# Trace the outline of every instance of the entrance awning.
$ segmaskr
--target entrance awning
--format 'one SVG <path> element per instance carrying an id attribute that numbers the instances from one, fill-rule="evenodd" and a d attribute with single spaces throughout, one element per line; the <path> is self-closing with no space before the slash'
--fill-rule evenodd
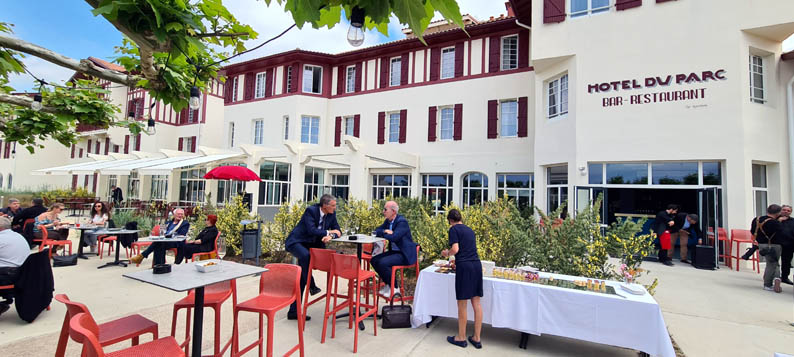
<path id="1" fill-rule="evenodd" d="M 148 167 L 176 162 L 199 157 L 197 156 L 175 156 L 177 157 L 153 158 L 148 158 L 133 160 L 132 161 L 122 165 L 101 169 L 100 173 L 104 175 L 129 175 L 133 170 L 137 170 Z"/>
<path id="2" fill-rule="evenodd" d="M 238 153 L 231 153 L 227 154 L 218 154 L 195 157 L 182 157 L 180 161 L 168 162 L 142 168 L 138 170 L 141 175 L 168 175 L 175 169 L 191 166 L 207 164 L 208 163 L 222 161 L 238 157 L 244 157 L 246 154 Z"/>
<path id="3" fill-rule="evenodd" d="M 86 162 L 42 169 L 35 170 L 30 174 L 37 175 L 67 175 L 76 174 L 76 171 L 91 173 L 93 173 L 97 166 L 104 167 L 107 165 L 119 165 L 132 160 L 128 159 L 121 160 L 102 160 Z"/>

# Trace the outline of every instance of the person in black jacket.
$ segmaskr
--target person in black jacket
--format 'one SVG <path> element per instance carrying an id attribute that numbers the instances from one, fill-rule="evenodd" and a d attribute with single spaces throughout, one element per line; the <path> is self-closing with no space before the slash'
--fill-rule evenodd
<path id="1" fill-rule="evenodd" d="M 685 229 L 687 233 L 688 238 L 687 242 L 682 240 L 682 246 L 685 242 L 692 260 L 688 261 L 684 260 L 690 257 L 682 255 L 682 262 L 691 263 L 695 261 L 696 245 L 702 244 L 704 237 L 702 231 L 699 227 L 699 219 L 698 215 L 694 214 L 688 214 L 686 218 L 689 226 Z"/>
<path id="2" fill-rule="evenodd" d="M 206 227 L 200 232 L 195 240 L 186 243 L 177 248 L 177 254 L 175 258 L 175 263 L 180 264 L 183 259 L 191 259 L 193 254 L 201 252 L 209 252 L 215 250 L 215 242 L 218 235 L 218 230 L 215 225 L 217 221 L 217 215 L 209 214 L 205 222 Z"/>
<path id="3" fill-rule="evenodd" d="M 122 202 L 124 198 L 123 197 L 122 189 L 121 188 L 114 185 L 111 189 L 112 195 L 112 199 L 114 206 L 118 208 Z"/>
<path id="4" fill-rule="evenodd" d="M 659 212 L 656 216 L 654 226 L 654 232 L 659 238 L 666 231 L 670 231 L 671 235 L 671 243 L 672 241 L 672 232 L 675 228 L 676 235 L 678 234 L 678 230 L 675 226 L 675 217 L 678 211 L 678 205 L 674 204 L 669 204 L 666 210 Z M 659 249 L 658 258 L 659 262 L 665 265 L 672 266 L 673 264 L 670 257 L 669 257 L 666 249 L 662 249 L 661 240 L 657 244 L 657 248 Z"/>
<path id="5" fill-rule="evenodd" d="M 794 257 L 794 219 L 791 218 L 792 208 L 790 205 L 782 205 L 781 215 L 778 220 L 780 221 L 782 238 L 780 242 L 782 250 L 781 257 L 781 282 L 792 285 L 794 284 L 791 279 L 789 279 L 791 272 L 792 260 Z"/>
<path id="6" fill-rule="evenodd" d="M 29 207 L 22 210 L 14 216 L 12 223 L 12 227 L 19 227 L 14 230 L 19 233 L 25 235 L 25 232 L 22 231 L 25 220 L 30 219 L 34 219 L 40 215 L 48 210 L 44 205 L 43 199 L 39 198 L 35 198 L 31 201 L 33 205 Z M 30 242 L 32 242 L 33 237 L 24 236 Z"/>
<path id="7" fill-rule="evenodd" d="M 688 252 L 689 230 L 690 224 L 687 213 L 678 211 L 675 215 L 674 220 L 674 226 L 670 229 L 671 231 L 676 230 L 675 234 L 671 233 L 671 248 L 668 252 L 668 258 L 672 261 L 675 249 L 676 242 L 679 241 L 680 251 L 680 259 L 681 263 L 691 263 L 687 260 L 688 256 Z"/>
<path id="8" fill-rule="evenodd" d="M 751 231 L 759 247 L 759 252 L 764 258 L 766 265 L 763 276 L 765 290 L 772 291 L 779 293 L 782 291 L 780 285 L 781 281 L 780 276 L 779 261 L 782 249 L 780 243 L 784 237 L 781 233 L 781 224 L 777 219 L 780 215 L 782 207 L 776 204 L 773 204 L 767 207 L 767 215 L 763 216 L 757 217 L 751 222 Z"/>

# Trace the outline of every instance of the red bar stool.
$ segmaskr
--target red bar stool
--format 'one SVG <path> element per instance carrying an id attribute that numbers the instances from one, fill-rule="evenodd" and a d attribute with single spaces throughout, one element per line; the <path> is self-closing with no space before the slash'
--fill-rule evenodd
<path id="1" fill-rule="evenodd" d="M 318 302 L 325 298 L 325 305 L 321 343 L 324 343 L 326 335 L 326 329 L 328 318 L 334 319 L 334 314 L 329 311 L 331 296 L 337 296 L 333 289 L 333 258 L 334 250 L 326 249 L 312 248 L 310 251 L 310 263 L 308 269 L 308 277 L 311 278 L 314 270 L 324 271 L 327 275 L 326 282 L 326 293 L 310 301 L 309 289 L 305 288 L 303 300 L 303 316 L 306 316 L 308 306 Z M 307 285 L 310 285 L 309 281 L 307 278 Z M 342 297 L 347 298 L 347 296 L 339 295 Z"/>
<path id="2" fill-rule="evenodd" d="M 292 355 L 296 350 L 300 350 L 300 356 L 304 357 L 303 330 L 305 322 L 300 300 L 300 278 L 301 270 L 300 266 L 289 264 L 269 264 L 264 267 L 269 270 L 260 275 L 259 295 L 253 298 L 234 306 L 234 314 L 232 352 L 232 357 L 242 355 L 251 350 L 258 345 L 260 357 L 262 353 L 262 346 L 264 338 L 262 329 L 263 321 L 263 315 L 267 315 L 268 320 L 267 351 L 267 357 L 273 357 L 273 340 L 275 313 L 287 307 L 294 302 L 297 302 L 298 324 L 298 335 L 299 343 L 288 351 L 285 356 Z M 239 345 L 239 337 L 238 314 L 243 311 L 253 312 L 259 314 L 259 338 L 252 344 L 240 350 Z"/>
<path id="3" fill-rule="evenodd" d="M 39 246 L 40 253 L 46 245 L 50 247 L 48 254 L 49 259 L 52 259 L 52 253 L 56 246 L 68 246 L 70 256 L 72 253 L 72 243 L 69 239 L 61 240 L 48 240 L 48 233 L 46 227 L 43 225 L 39 225 L 39 230 L 41 231 L 42 237 L 41 242 Z"/>
<path id="4" fill-rule="evenodd" d="M 164 357 L 185 356 L 174 338 L 170 336 L 152 341 L 141 345 L 137 345 L 126 349 L 105 354 L 99 341 L 100 330 L 91 315 L 84 313 L 79 313 L 69 321 L 69 334 L 72 339 L 79 343 L 83 343 L 83 351 L 85 356 L 90 357 L 100 357 L 104 356 L 111 357 L 137 357 L 141 356 L 154 357 Z"/>
<path id="5" fill-rule="evenodd" d="M 736 250 L 731 249 L 732 253 L 736 252 L 736 255 L 731 255 L 731 260 L 736 260 L 736 271 L 740 271 L 740 265 L 741 255 L 739 255 L 741 248 L 741 244 L 748 244 L 752 245 L 755 241 L 750 231 L 743 229 L 731 229 L 731 247 L 735 242 L 736 246 Z M 753 265 L 753 269 L 757 271 L 760 275 L 760 267 L 758 251 L 756 251 L 751 257 L 750 259 Z"/>
<path id="6" fill-rule="evenodd" d="M 236 281 L 232 280 L 207 286 L 205 289 L 204 308 L 213 308 L 215 315 L 214 350 L 213 356 L 222 356 L 231 343 L 232 339 L 225 343 L 222 350 L 220 346 L 220 338 L 221 308 L 223 303 L 231 296 L 233 301 L 233 306 L 237 304 L 237 298 Z M 191 312 L 195 305 L 195 293 L 191 290 L 186 297 L 180 300 L 174 304 L 172 320 L 171 336 L 175 338 L 178 311 L 181 309 L 187 309 L 186 318 L 185 341 L 179 345 L 185 350 L 185 354 L 189 353 L 191 325 Z"/>
<path id="7" fill-rule="evenodd" d="M 361 269 L 358 257 L 354 255 L 333 254 L 334 291 L 334 305 L 331 313 L 334 317 L 341 310 L 348 309 L 351 319 L 349 319 L 349 329 L 354 327 L 354 341 L 353 352 L 357 353 L 357 346 L 359 329 L 358 324 L 371 315 L 373 316 L 374 334 L 377 337 L 377 318 L 378 296 L 375 297 L 374 305 L 364 304 L 361 303 L 361 284 L 370 278 L 375 286 L 377 277 L 375 272 Z M 346 301 L 340 305 L 337 304 L 338 291 L 338 278 L 348 279 L 348 292 Z M 336 319 L 332 318 L 332 339 L 335 334 L 335 325 Z M 360 307 L 366 308 L 365 314 L 360 314 Z"/>
<path id="8" fill-rule="evenodd" d="M 379 296 L 384 298 L 387 302 L 391 301 L 394 294 L 395 279 L 398 271 L 400 272 L 400 280 L 401 286 L 405 287 L 404 280 L 404 269 L 415 269 L 415 276 L 418 277 L 420 269 L 419 268 L 419 259 L 418 259 L 421 248 L 418 244 L 416 248 L 417 252 L 417 261 L 412 265 L 392 266 L 391 283 L 391 289 L 389 297 L 382 295 L 378 294 Z M 414 295 L 404 296 L 400 293 L 400 298 L 393 302 L 408 302 L 414 299 Z M 381 284 L 376 285 L 380 286 Z"/>

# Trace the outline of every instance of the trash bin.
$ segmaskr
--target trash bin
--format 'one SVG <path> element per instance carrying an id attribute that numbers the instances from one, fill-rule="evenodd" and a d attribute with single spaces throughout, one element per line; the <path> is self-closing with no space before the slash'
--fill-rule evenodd
<path id="1" fill-rule="evenodd" d="M 257 229 L 243 229 L 241 233 L 242 249 L 242 260 L 251 259 L 255 259 L 258 266 L 259 262 L 259 258 L 261 254 L 261 221 L 244 220 L 240 223 L 244 226 L 256 222 L 257 224 Z"/>

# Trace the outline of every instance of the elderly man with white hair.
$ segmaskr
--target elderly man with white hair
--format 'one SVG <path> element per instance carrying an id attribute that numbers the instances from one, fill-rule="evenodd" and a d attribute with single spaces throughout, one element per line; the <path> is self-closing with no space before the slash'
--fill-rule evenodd
<path id="1" fill-rule="evenodd" d="M 185 242 L 154 242 L 143 252 L 129 259 L 132 263 L 139 264 L 153 252 L 154 252 L 154 264 L 165 264 L 165 253 L 167 249 L 179 249 Z M 173 211 L 173 220 L 169 221 L 164 232 L 166 237 L 181 236 L 186 236 L 190 228 L 190 224 L 185 218 L 185 213 L 183 209 L 179 208 Z"/>
<path id="2" fill-rule="evenodd" d="M 385 296 L 390 296 L 391 290 L 391 279 L 392 267 L 394 266 L 415 264 L 417 258 L 416 245 L 413 241 L 409 225 L 406 218 L 398 214 L 399 210 L 398 204 L 394 201 L 388 201 L 384 206 L 383 214 L 385 218 L 384 223 L 376 229 L 376 236 L 384 238 L 389 241 L 389 251 L 374 256 L 371 260 L 372 266 L 386 285 L 380 289 L 379 294 Z M 400 292 L 399 287 L 395 286 L 394 293 L 396 294 Z"/>
<path id="3" fill-rule="evenodd" d="M 11 285 L 15 284 L 19 273 L 18 269 L 24 262 L 30 253 L 30 248 L 25 238 L 21 235 L 11 229 L 11 220 L 6 217 L 0 217 L 0 286 L 5 285 Z M 13 301 L 11 295 L 3 296 L 4 301 L 0 301 L 0 315 L 8 310 L 10 305 Z"/>

